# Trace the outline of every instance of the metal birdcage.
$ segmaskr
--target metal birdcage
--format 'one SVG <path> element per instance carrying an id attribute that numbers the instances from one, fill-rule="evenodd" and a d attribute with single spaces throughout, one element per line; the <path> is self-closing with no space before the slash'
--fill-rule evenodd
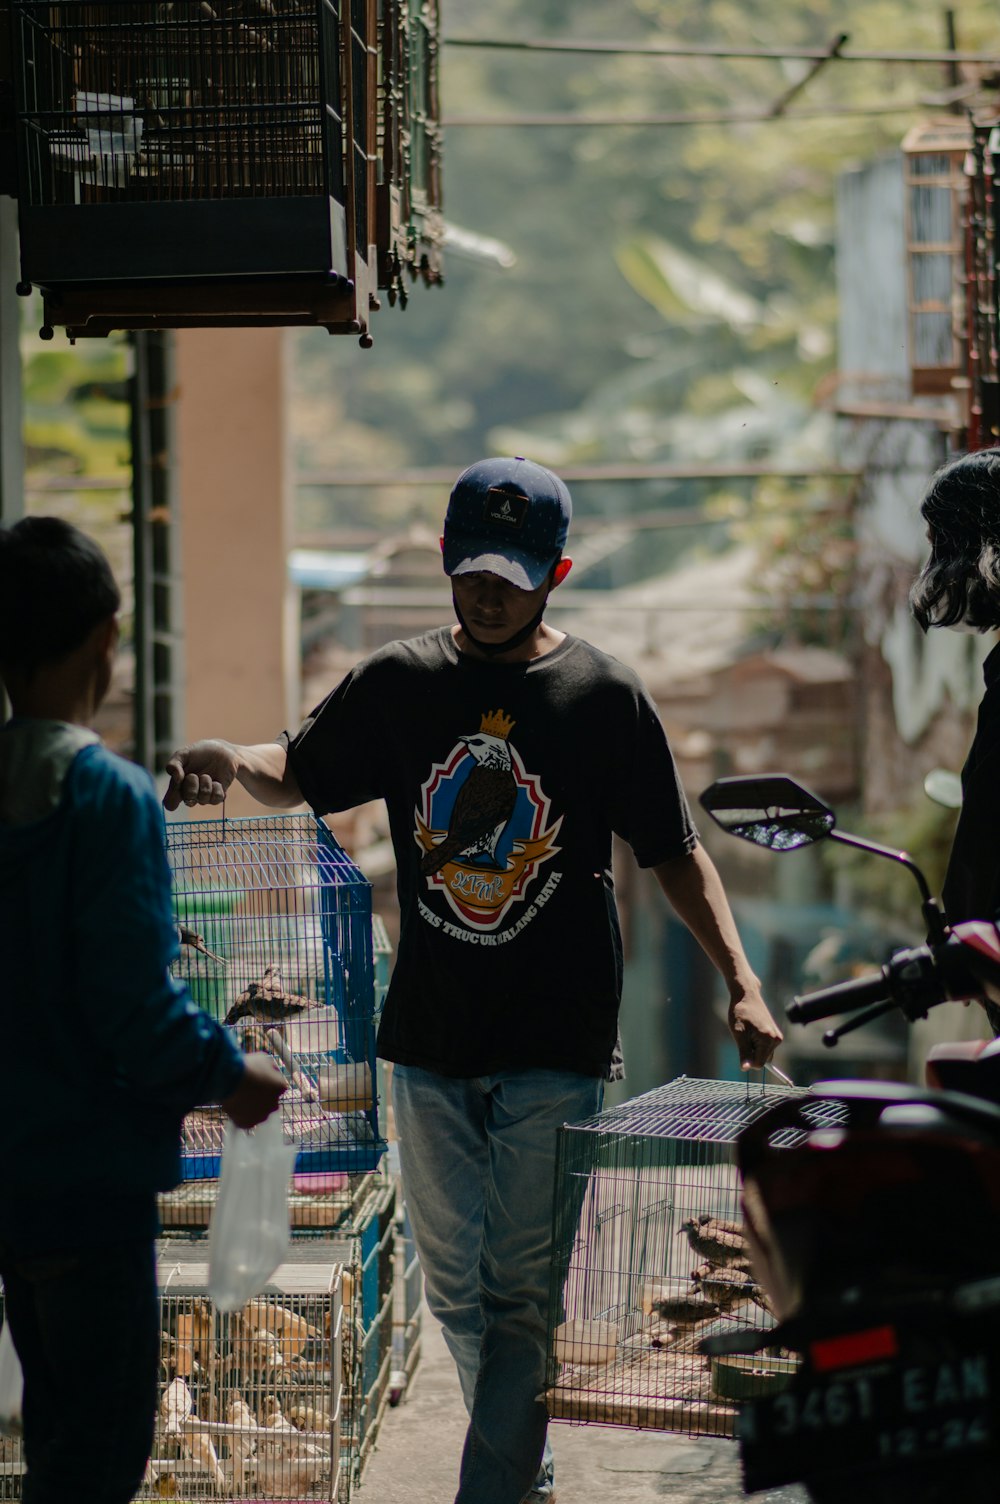
<path id="1" fill-rule="evenodd" d="M 682 1078 L 560 1131 L 556 1172 L 553 1265 L 548 1318 L 547 1403 L 551 1419 L 720 1436 L 733 1436 L 739 1400 L 788 1381 L 796 1360 L 777 1352 L 752 1358 L 707 1358 L 697 1350 L 701 1338 L 741 1327 L 763 1330 L 774 1324 L 765 1295 L 752 1276 L 742 1226 L 739 1179 L 732 1149 L 740 1132 L 783 1097 L 807 1095 L 799 1090 Z"/>
<path id="2" fill-rule="evenodd" d="M 222 1315 L 207 1298 L 208 1264 L 165 1260 L 160 1253 L 161 1317 L 160 1387 L 152 1455 L 137 1499 L 158 1498 L 172 1492 L 188 1499 L 271 1500 L 287 1498 L 334 1501 L 343 1497 L 340 1415 L 343 1393 L 343 1265 L 330 1261 L 282 1264 L 262 1292 L 238 1312 Z"/>
<path id="3" fill-rule="evenodd" d="M 344 1293 L 351 1299 L 352 1275 L 336 1257 L 343 1245 L 316 1244 L 310 1261 L 284 1263 L 275 1271 L 264 1290 L 237 1313 L 217 1312 L 207 1295 L 208 1265 L 198 1254 L 173 1257 L 167 1247 L 159 1250 L 160 1312 L 160 1373 L 153 1447 L 136 1500 L 170 1497 L 235 1504 L 286 1499 L 346 1502 L 350 1492 L 351 1468 L 342 1427 L 351 1359 Z M 19 1500 L 23 1497 L 24 1456 L 20 1438 L 0 1437 L 0 1499 Z M 79 1498 L 90 1496 L 85 1469 L 79 1478 Z"/>
<path id="4" fill-rule="evenodd" d="M 386 1146 L 379 1133 L 375 1034 L 376 1016 L 372 940 L 371 887 L 322 822 L 312 815 L 282 815 L 229 820 L 172 821 L 167 823 L 167 851 L 173 875 L 173 906 L 182 946 L 174 973 L 186 981 L 197 1004 L 233 1029 L 246 1050 L 265 1050 L 275 1057 L 290 1082 L 280 1105 L 286 1136 L 298 1141 L 297 1174 L 373 1170 Z M 184 1121 L 183 1174 L 189 1180 L 218 1176 L 225 1120 L 220 1108 L 207 1106 L 190 1113 Z"/>
<path id="5" fill-rule="evenodd" d="M 188 325 L 318 323 L 335 332 L 364 332 L 375 287 L 375 186 L 377 86 L 375 0 L 106 0 L 12 0 L 22 280 L 43 290 L 47 320 L 64 325 L 73 337 L 122 328 Z"/>
<path id="6" fill-rule="evenodd" d="M 26 247 L 40 279 L 77 280 L 332 269 L 328 200 L 344 200 L 337 20 L 335 8 L 309 0 L 270 0 L 266 7 L 243 0 L 215 0 L 214 6 L 144 0 L 107 0 L 101 4 L 81 4 L 79 0 L 14 0 L 19 47 L 18 101 L 21 126 L 22 206 L 28 212 Z M 50 270 L 42 258 L 57 251 L 52 238 L 41 234 L 46 223 L 71 223 L 76 238 Z M 173 226 L 167 242 L 116 240 L 114 227 Z M 202 227 L 220 231 L 230 224 L 254 235 L 251 241 L 220 234 L 210 246 L 188 238 Z M 83 205 L 112 212 L 79 215 Z M 132 217 L 125 206 L 148 211 Z"/>
<path id="7" fill-rule="evenodd" d="M 288 1253 L 289 1264 L 340 1266 L 343 1313 L 340 1372 L 342 1385 L 338 1416 L 341 1504 L 348 1498 L 352 1487 L 359 1482 L 375 1445 L 385 1411 L 394 1398 L 394 1314 L 404 1294 L 399 1282 L 405 1278 L 407 1290 L 418 1288 L 419 1266 L 402 1271 L 398 1255 L 399 1215 L 397 1185 L 383 1164 L 377 1172 L 354 1178 L 350 1199 L 327 1194 L 315 1196 L 317 1212 L 329 1201 L 336 1210 L 336 1219 L 323 1215 L 296 1219 L 295 1195 L 292 1199 L 292 1239 Z M 208 1204 L 200 1226 L 196 1217 L 188 1219 L 183 1201 L 205 1183 L 183 1187 L 180 1199 L 170 1198 L 175 1216 L 167 1219 L 175 1229 L 161 1240 L 158 1251 L 159 1268 L 203 1263 L 207 1257 L 205 1236 L 212 1207 Z M 413 1315 L 408 1373 L 419 1359 L 419 1313 Z M 280 1398 L 283 1376 L 277 1373 L 273 1387 Z"/>

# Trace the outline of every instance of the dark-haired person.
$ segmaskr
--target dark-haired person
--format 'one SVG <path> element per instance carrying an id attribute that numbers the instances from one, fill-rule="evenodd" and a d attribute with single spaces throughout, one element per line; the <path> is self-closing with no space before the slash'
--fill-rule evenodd
<path id="1" fill-rule="evenodd" d="M 452 584 L 456 624 L 383 648 L 353 669 L 293 735 L 252 747 L 205 741 L 180 750 L 169 761 L 168 805 L 219 803 L 235 778 L 263 803 L 291 807 L 304 799 L 321 814 L 382 797 L 388 804 L 401 912 L 400 942 L 378 1038 L 379 1055 L 391 1062 L 404 1188 L 431 1309 L 442 1322 L 470 1414 L 456 1504 L 551 1504 L 553 1475 L 542 1401 L 556 1137 L 559 1125 L 595 1114 L 615 1061 L 623 962 L 611 871 L 612 832 L 625 837 L 718 969 L 731 996 L 729 1023 L 744 1063 L 762 1066 L 781 1038 L 743 951 L 718 875 L 700 846 L 656 709 L 636 676 L 615 660 L 544 622 L 546 602 L 572 567 L 563 554 L 571 512 L 570 493 L 557 475 L 524 459 L 496 458 L 472 464 L 455 482 L 444 521 L 443 564 Z"/>
<path id="2" fill-rule="evenodd" d="M 126 1504 L 140 1487 L 152 1440 L 159 1367 L 159 1319 L 155 1267 L 156 1194 L 179 1180 L 180 1118 L 195 1105 L 217 1101 L 240 1127 L 258 1124 L 276 1108 L 285 1082 L 266 1057 L 242 1056 L 223 1028 L 201 1011 L 167 970 L 177 949 L 159 804 L 150 775 L 108 751 L 90 726 L 109 685 L 117 636 L 118 589 L 106 558 L 93 541 L 60 519 L 31 516 L 0 532 L 0 674 L 14 714 L 0 729 L 0 1038 L 0 1264 L 6 1319 L 24 1372 L 24 1504 Z"/>
<path id="3" fill-rule="evenodd" d="M 937 626 L 965 632 L 990 633 L 1000 629 L 1000 447 L 966 453 L 945 465 L 933 476 L 919 509 L 927 525 L 930 555 L 910 591 L 912 613 L 924 631 Z M 941 894 L 946 913 L 953 924 L 968 919 L 994 919 L 1000 916 L 1000 644 L 992 648 L 983 664 L 985 691 L 979 707 L 976 732 L 962 772 L 963 801 Z M 985 1008 L 995 1031 L 1000 1033 L 1000 1009 L 988 1002 Z"/>

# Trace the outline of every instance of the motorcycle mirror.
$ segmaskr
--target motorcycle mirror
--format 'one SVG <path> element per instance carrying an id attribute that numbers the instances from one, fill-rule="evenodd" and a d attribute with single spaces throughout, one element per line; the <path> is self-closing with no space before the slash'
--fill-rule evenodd
<path id="1" fill-rule="evenodd" d="M 700 795 L 700 802 L 716 823 L 728 833 L 773 851 L 789 851 L 811 844 L 831 834 L 835 825 L 835 814 L 823 801 L 785 774 L 770 774 L 726 777 L 715 781 Z"/>
<path id="2" fill-rule="evenodd" d="M 908 868 L 919 886 L 924 915 L 932 942 L 939 943 L 946 933 L 946 918 L 932 896 L 922 871 L 906 852 L 884 846 L 836 829 L 835 812 L 818 797 L 783 773 L 726 777 L 713 782 L 700 796 L 700 803 L 722 829 L 754 844 L 778 852 L 794 850 L 825 838 L 890 859 Z"/>
<path id="3" fill-rule="evenodd" d="M 963 802 L 963 790 L 960 776 L 949 769 L 938 767 L 929 771 L 923 781 L 924 792 L 934 802 L 948 809 L 959 809 Z"/>

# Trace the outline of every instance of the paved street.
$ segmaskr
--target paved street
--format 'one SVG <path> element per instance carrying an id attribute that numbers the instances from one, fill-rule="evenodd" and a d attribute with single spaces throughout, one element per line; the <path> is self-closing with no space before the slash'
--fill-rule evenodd
<path id="1" fill-rule="evenodd" d="M 746 1498 L 741 1489 L 735 1443 L 711 1439 L 690 1440 L 659 1433 L 559 1424 L 553 1428 L 560 1504 L 664 1504 L 739 1504 Z M 409 1395 L 397 1408 L 386 1411 L 377 1446 L 361 1484 L 351 1496 L 359 1504 L 451 1504 L 455 1491 L 458 1461 L 465 1429 L 465 1414 L 455 1373 L 437 1323 L 423 1311 L 422 1357 Z M 795 1487 L 753 1496 L 762 1504 L 804 1504 L 804 1493 Z"/>

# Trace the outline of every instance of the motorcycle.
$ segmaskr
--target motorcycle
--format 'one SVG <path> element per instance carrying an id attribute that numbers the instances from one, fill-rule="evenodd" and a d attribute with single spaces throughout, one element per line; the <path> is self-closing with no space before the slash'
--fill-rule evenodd
<path id="1" fill-rule="evenodd" d="M 780 1101 L 742 1133 L 737 1144 L 746 1233 L 754 1274 L 769 1299 L 777 1324 L 768 1331 L 714 1336 L 701 1345 L 708 1356 L 766 1353 L 799 1360 L 786 1388 L 761 1392 L 742 1406 L 738 1431 L 745 1493 L 800 1482 L 818 1504 L 952 1503 L 955 1499 L 983 1500 L 1000 1495 L 1000 1046 L 997 1042 L 936 1046 L 928 1056 L 927 1087 L 868 1081 L 826 1081 Z M 1000 934 L 992 923 L 949 924 L 910 856 L 837 829 L 834 811 L 785 775 L 720 779 L 702 794 L 701 803 L 724 831 L 776 852 L 792 851 L 822 839 L 842 842 L 904 865 L 917 880 L 927 943 L 896 951 L 877 973 L 826 987 L 794 1000 L 786 1010 L 793 1024 L 849 1015 L 823 1037 L 831 1048 L 848 1032 L 895 1008 L 912 1022 L 946 1000 L 1000 999 Z"/>

